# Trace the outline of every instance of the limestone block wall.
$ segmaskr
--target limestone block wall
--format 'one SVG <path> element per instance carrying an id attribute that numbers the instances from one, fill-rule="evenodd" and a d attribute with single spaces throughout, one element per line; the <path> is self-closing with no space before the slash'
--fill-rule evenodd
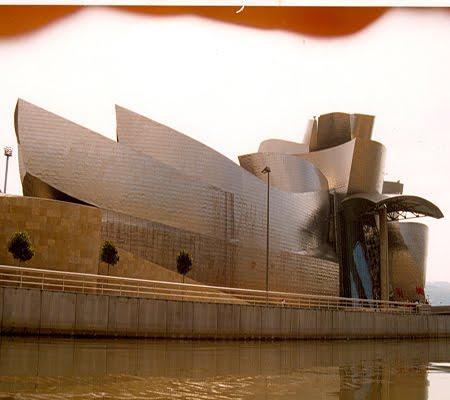
<path id="1" fill-rule="evenodd" d="M 13 232 L 22 231 L 28 232 L 35 250 L 35 256 L 29 261 L 21 265 L 25 267 L 108 275 L 107 265 L 99 261 L 100 249 L 102 243 L 101 234 L 101 212 L 98 208 L 41 198 L 10 196 L 1 195 L 0 203 L 0 264 L 9 265 L 19 265 L 7 250 L 7 243 Z M 161 266 L 139 257 L 118 246 L 120 259 L 117 265 L 110 267 L 109 275 L 154 280 L 182 282 L 182 277 L 177 273 Z M 200 283 L 186 276 L 185 283 Z"/>
<path id="2" fill-rule="evenodd" d="M 35 256 L 23 265 L 32 268 L 42 268 L 76 272 L 97 273 L 100 243 L 101 221 L 100 209 L 93 207 L 40 198 L 0 195 L 0 264 L 11 265 L 18 265 L 7 249 L 7 243 L 12 234 L 17 231 L 27 231 L 35 251 Z"/>

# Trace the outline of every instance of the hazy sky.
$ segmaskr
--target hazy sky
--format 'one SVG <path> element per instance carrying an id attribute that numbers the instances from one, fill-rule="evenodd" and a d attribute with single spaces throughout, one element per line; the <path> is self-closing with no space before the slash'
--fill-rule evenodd
<path id="1" fill-rule="evenodd" d="M 13 120 L 14 105 L 19 97 L 111 138 L 115 137 L 114 104 L 119 104 L 174 128 L 210 146 L 237 162 L 238 155 L 257 151 L 260 142 L 271 137 L 301 142 L 309 117 L 334 111 L 376 114 L 373 138 L 387 146 L 386 179 L 403 181 L 406 193 L 424 196 L 440 207 L 446 217 L 442 220 L 422 219 L 430 228 L 427 280 L 450 280 L 448 237 L 450 230 L 450 197 L 447 192 L 450 157 L 450 14 L 442 10 L 418 11 L 405 9 L 391 10 L 359 34 L 331 39 L 315 38 L 298 34 L 241 27 L 195 17 L 157 17 L 130 14 L 111 9 L 89 8 L 31 34 L 0 40 L 0 146 L 11 145 L 15 152 L 10 164 L 7 192 L 21 194 Z M 0 163 L 0 182 L 3 189 L 4 159 Z"/>

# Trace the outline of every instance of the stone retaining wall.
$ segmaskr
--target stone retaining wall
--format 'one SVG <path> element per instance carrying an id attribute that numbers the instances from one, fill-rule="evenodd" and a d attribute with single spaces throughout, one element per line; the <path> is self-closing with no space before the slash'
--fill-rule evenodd
<path id="1" fill-rule="evenodd" d="M 258 306 L 174 301 L 103 295 L 61 292 L 43 290 L 0 287 L 1 334 L 33 334 L 150 337 L 179 338 L 244 339 L 295 339 L 400 338 L 427 338 L 450 337 L 450 315 L 403 315 L 375 312 L 371 312 L 315 310 Z"/>

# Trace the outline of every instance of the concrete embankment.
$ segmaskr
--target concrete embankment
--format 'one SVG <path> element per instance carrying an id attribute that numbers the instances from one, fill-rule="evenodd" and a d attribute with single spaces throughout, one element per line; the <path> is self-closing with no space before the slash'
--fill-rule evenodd
<path id="1" fill-rule="evenodd" d="M 296 339 L 395 338 L 427 338 L 450 337 L 450 315 L 435 315 L 423 314 L 403 315 L 391 313 L 368 311 L 340 311 L 304 309 L 180 301 L 51 291 L 46 290 L 0 287 L 1 334 L 38 334 L 92 336 L 118 336 L 141 337 L 239 339 Z"/>

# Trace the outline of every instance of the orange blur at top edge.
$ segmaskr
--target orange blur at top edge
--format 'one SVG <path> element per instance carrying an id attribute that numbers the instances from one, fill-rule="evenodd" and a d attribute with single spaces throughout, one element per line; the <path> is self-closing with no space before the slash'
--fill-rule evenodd
<path id="1" fill-rule="evenodd" d="M 140 6 L 113 6 L 114 9 L 137 14 L 146 14 L 156 17 L 187 16 L 196 16 L 238 25 L 262 29 L 274 29 L 313 36 L 326 37 L 349 35 L 360 31 L 375 21 L 388 11 L 389 8 L 356 7 L 246 7 L 239 13 L 235 12 L 241 7 L 218 7 Z M 79 6 L 0 6 L 0 38 L 28 34 L 45 26 L 77 12 L 83 8 Z"/>

